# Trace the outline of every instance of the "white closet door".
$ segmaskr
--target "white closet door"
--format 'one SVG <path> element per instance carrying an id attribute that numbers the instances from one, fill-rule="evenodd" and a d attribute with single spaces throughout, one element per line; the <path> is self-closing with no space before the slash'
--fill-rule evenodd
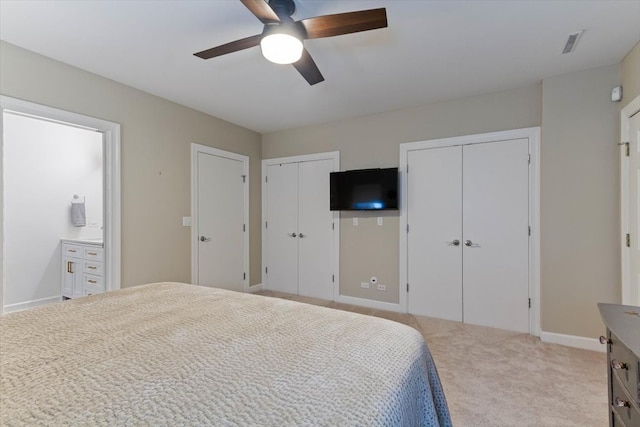
<path id="1" fill-rule="evenodd" d="M 409 231 L 408 236 L 408 280 L 410 287 L 408 295 L 408 309 L 409 313 L 458 321 L 462 321 L 462 244 L 455 245 L 454 241 L 462 241 L 461 225 L 462 211 L 462 148 L 458 146 L 412 151 L 408 153 L 408 162 L 409 168 L 407 194 Z"/>
<path id="2" fill-rule="evenodd" d="M 244 233 L 243 229 L 244 215 L 244 185 L 243 181 L 244 167 L 243 162 L 229 158 L 198 152 L 197 157 L 198 177 L 198 215 L 198 257 L 197 284 L 223 288 L 243 292 L 244 272 Z"/>
<path id="3" fill-rule="evenodd" d="M 333 160 L 328 160 L 307 161 L 299 163 L 299 225 L 298 229 L 299 249 L 299 280 L 298 293 L 302 295 L 331 300 L 333 296 L 333 285 L 332 278 L 333 270 L 334 234 L 332 230 L 333 216 L 329 204 L 329 176 L 333 169 Z"/>
<path id="4" fill-rule="evenodd" d="M 468 145 L 463 147 L 463 266 L 464 288 L 463 294 L 464 322 L 469 323 L 524 332 L 529 332 L 528 288 L 528 139 Z"/>
<path id="5" fill-rule="evenodd" d="M 286 164 L 268 165 L 267 170 L 266 196 L 267 230 L 266 236 L 267 240 L 267 289 L 294 294 L 298 294 L 298 176 L 298 163 L 287 163 Z"/>

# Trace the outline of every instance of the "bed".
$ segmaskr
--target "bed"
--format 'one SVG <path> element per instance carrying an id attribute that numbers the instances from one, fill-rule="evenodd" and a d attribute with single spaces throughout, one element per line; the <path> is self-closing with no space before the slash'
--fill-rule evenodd
<path id="1" fill-rule="evenodd" d="M 444 426 L 452 424 L 434 363 L 421 335 L 412 328 L 388 320 L 278 299 L 177 283 L 155 283 L 62 302 L 22 312 L 0 315 L 0 424 L 13 426 L 56 425 L 133 425 L 166 426 L 187 425 L 246 426 Z"/>

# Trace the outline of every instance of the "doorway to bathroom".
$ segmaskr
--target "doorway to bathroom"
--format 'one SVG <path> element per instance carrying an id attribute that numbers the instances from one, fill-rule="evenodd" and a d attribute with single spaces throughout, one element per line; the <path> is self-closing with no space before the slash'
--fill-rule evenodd
<path id="1" fill-rule="evenodd" d="M 5 97 L 2 97 L 2 231 L 2 312 L 18 311 L 62 300 L 120 288 L 119 258 L 120 247 L 119 228 L 119 125 L 84 116 Z"/>

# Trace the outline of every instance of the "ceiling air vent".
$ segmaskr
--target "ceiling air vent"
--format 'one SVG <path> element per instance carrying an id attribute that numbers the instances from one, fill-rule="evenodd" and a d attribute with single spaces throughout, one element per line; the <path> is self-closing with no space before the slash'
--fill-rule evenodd
<path id="1" fill-rule="evenodd" d="M 564 54 L 571 53 L 574 51 L 579 39 L 584 32 L 584 30 L 583 30 L 569 34 L 567 41 L 564 48 L 562 52 Z"/>

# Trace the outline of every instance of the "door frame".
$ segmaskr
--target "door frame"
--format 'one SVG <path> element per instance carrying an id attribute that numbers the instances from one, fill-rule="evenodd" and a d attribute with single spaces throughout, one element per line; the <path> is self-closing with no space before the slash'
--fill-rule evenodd
<path id="1" fill-rule="evenodd" d="M 630 136 L 630 121 L 632 116 L 640 113 L 640 94 L 621 110 L 621 133 L 620 168 L 621 172 L 620 179 L 621 209 L 621 237 L 620 241 L 621 255 L 621 303 L 627 305 L 640 305 L 640 284 L 636 280 L 634 289 L 634 279 L 631 275 L 631 265 L 633 253 L 633 244 L 631 248 L 626 246 L 626 234 L 630 232 L 632 220 L 638 221 L 638 218 L 631 218 L 629 200 L 630 157 L 626 157 L 625 143 L 628 143 Z M 631 241 L 636 243 L 639 236 L 631 236 Z"/>
<path id="2" fill-rule="evenodd" d="M 267 245 L 267 237 L 266 222 L 268 221 L 267 214 L 267 201 L 266 176 L 268 166 L 273 165 L 287 163 L 298 163 L 307 161 L 326 160 L 332 160 L 336 171 L 340 170 L 340 151 L 333 151 L 304 155 L 300 155 L 267 159 L 262 159 L 262 177 L 261 181 L 262 193 L 262 222 L 261 226 L 262 232 L 262 264 L 261 268 L 262 282 L 262 289 L 269 290 L 266 272 L 266 264 L 268 248 Z M 334 280 L 333 287 L 333 300 L 335 301 L 339 298 L 340 280 L 340 275 L 339 262 L 340 256 L 339 252 L 340 246 L 340 218 L 339 211 L 333 211 L 334 250 L 333 259 Z"/>
<path id="3" fill-rule="evenodd" d="M 103 139 L 104 213 L 104 229 L 103 233 L 105 257 L 105 287 L 107 291 L 120 289 L 121 285 L 121 178 L 120 155 L 120 124 L 27 101 L 0 95 L 0 113 L 9 112 L 29 117 L 51 121 L 70 126 L 99 132 L 103 134 Z M 0 261 L 0 313 L 4 306 L 4 261 Z M 0 215 L 0 259 L 4 260 L 4 219 L 2 209 Z M 3 174 L 0 174 L 0 188 L 4 189 Z M 0 132 L 0 147 L 3 146 L 3 133 Z M 3 125 L 3 114 L 0 114 L 0 130 Z M 0 150 L 0 165 L 2 162 L 2 150 Z"/>
<path id="4" fill-rule="evenodd" d="M 527 138 L 529 142 L 529 152 L 531 165 L 529 169 L 529 222 L 531 229 L 531 235 L 529 241 L 529 280 L 528 289 L 531 306 L 529 312 L 529 334 L 540 337 L 540 172 L 540 127 L 526 128 L 429 140 L 419 141 L 400 144 L 400 161 L 399 165 L 401 194 L 400 203 L 400 260 L 399 264 L 400 282 L 399 306 L 408 313 L 408 295 L 407 288 L 408 272 L 407 203 L 407 179 L 408 157 L 409 152 L 424 149 L 503 141 Z"/>
<path id="5" fill-rule="evenodd" d="M 191 143 L 191 254 L 191 283 L 197 286 L 198 280 L 198 257 L 199 253 L 198 238 L 199 234 L 198 223 L 198 164 L 198 153 L 203 153 L 242 162 L 244 179 L 243 194 L 244 213 L 243 222 L 245 224 L 244 241 L 243 268 L 246 273 L 243 283 L 243 291 L 248 293 L 250 280 L 249 257 L 249 235 L 250 231 L 249 222 L 249 156 L 227 151 L 196 143 Z"/>

